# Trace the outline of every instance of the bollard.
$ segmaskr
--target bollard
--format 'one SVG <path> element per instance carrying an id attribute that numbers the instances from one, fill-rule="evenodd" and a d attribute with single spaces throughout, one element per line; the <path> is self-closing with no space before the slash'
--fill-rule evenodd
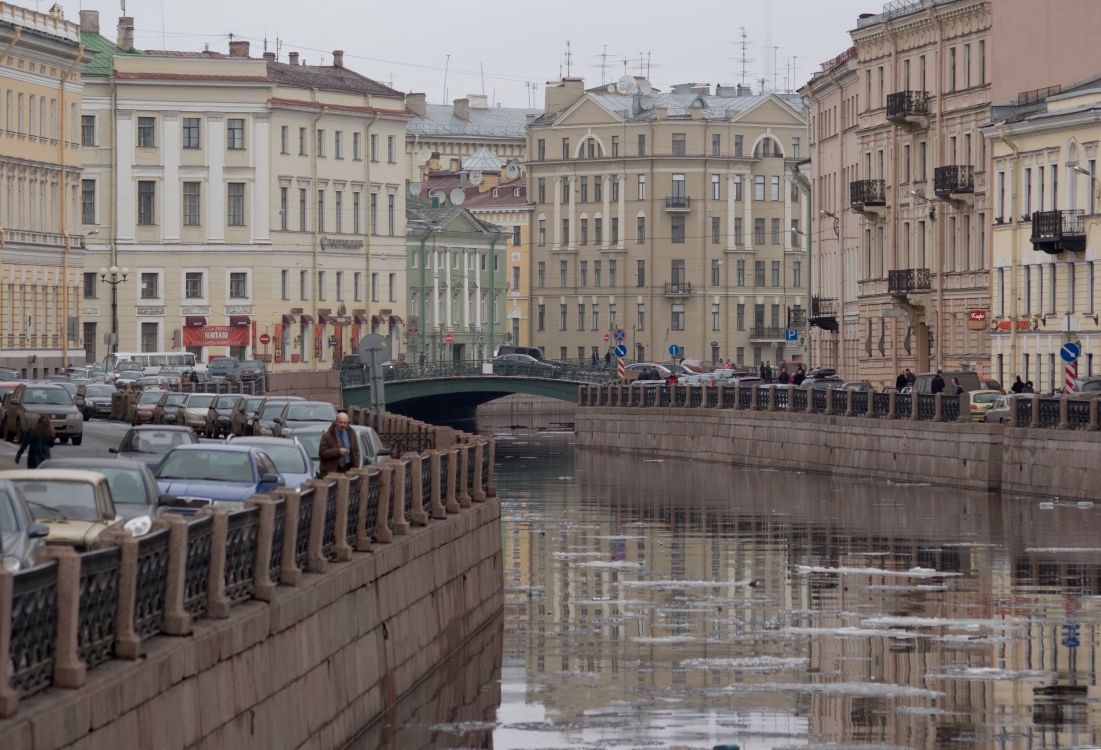
<path id="1" fill-rule="evenodd" d="M 140 657 L 141 641 L 134 628 L 136 601 L 138 541 L 126 533 L 117 532 L 111 540 L 120 547 L 120 557 L 118 587 L 118 605 L 116 613 L 116 625 L 115 656 L 120 659 L 135 660 Z"/>
<path id="2" fill-rule="evenodd" d="M 971 422 L 970 411 L 970 401 L 971 397 L 970 392 L 965 392 L 960 394 L 959 399 L 959 409 L 958 422 Z"/>
<path id="3" fill-rule="evenodd" d="M 256 559 L 254 574 L 254 598 L 261 601 L 270 602 L 274 594 L 277 583 L 271 580 L 270 568 L 273 551 L 276 505 L 278 501 L 269 496 L 255 496 L 246 502 L 246 506 L 254 506 L 258 508 L 259 518 Z"/>
<path id="4" fill-rule="evenodd" d="M 86 676 L 86 666 L 77 653 L 80 603 L 80 557 L 71 547 L 47 548 L 44 557 L 55 559 L 58 565 L 56 586 L 57 606 L 57 628 L 54 652 L 53 686 L 63 688 L 78 688 L 84 685 Z"/>
<path id="5" fill-rule="evenodd" d="M 943 393 L 938 393 L 934 395 L 934 413 L 933 422 L 942 422 L 943 406 Z"/>
<path id="6" fill-rule="evenodd" d="M 888 395 L 888 411 L 887 418 L 894 419 L 896 414 L 897 395 L 897 391 L 891 390 Z"/>
<path id="7" fill-rule="evenodd" d="M 486 488 L 486 493 L 488 498 L 495 498 L 497 494 L 495 483 L 495 462 L 496 442 L 494 438 L 489 438 L 486 445 L 489 452 L 488 457 L 488 474 Z"/>
<path id="8" fill-rule="evenodd" d="M 186 566 L 187 558 L 189 522 L 181 515 L 168 513 L 162 517 L 169 524 L 169 546 L 163 629 L 167 635 L 186 635 L 191 632 L 191 618 L 185 607 Z"/>
<path id="9" fill-rule="evenodd" d="M 401 458 L 409 460 L 409 477 L 406 481 L 411 481 L 413 501 L 410 522 L 419 526 L 427 525 L 429 517 L 423 508 L 423 462 L 427 456 L 411 452 L 406 454 Z"/>
<path id="10" fill-rule="evenodd" d="M 298 567 L 295 558 L 295 548 L 297 539 L 299 524 L 300 498 L 297 492 L 283 488 L 279 488 L 272 493 L 275 498 L 284 500 L 285 508 L 284 528 L 279 579 L 281 585 L 296 586 L 301 584 L 302 572 Z"/>
<path id="11" fill-rule="evenodd" d="M 1070 429 L 1069 420 L 1069 399 L 1065 396 L 1059 399 L 1059 418 L 1058 429 L 1063 430 Z"/>
<path id="12" fill-rule="evenodd" d="M 328 500 L 333 485 L 330 480 L 310 480 L 302 486 L 307 487 L 313 486 L 315 491 L 311 514 L 310 536 L 308 541 L 307 562 L 307 573 L 326 573 L 328 568 L 328 560 L 324 557 L 323 547 Z"/>
<path id="13" fill-rule="evenodd" d="M 349 561 L 352 556 L 352 549 L 348 542 L 347 534 L 350 485 L 350 478 L 344 474 L 330 475 L 330 480 L 335 482 L 333 490 L 335 494 L 335 526 L 336 530 L 334 548 L 334 556 L 336 561 Z"/>
<path id="14" fill-rule="evenodd" d="M 1099 428 L 1099 402 L 1101 399 L 1090 399 L 1089 416 L 1089 424 L 1088 429 L 1091 431 L 1097 431 Z"/>

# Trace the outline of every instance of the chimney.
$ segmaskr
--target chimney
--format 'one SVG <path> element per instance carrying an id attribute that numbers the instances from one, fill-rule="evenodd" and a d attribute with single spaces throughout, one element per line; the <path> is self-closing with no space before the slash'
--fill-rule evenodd
<path id="1" fill-rule="evenodd" d="M 344 50 L 335 50 L 332 52 L 333 60 L 333 66 L 337 68 L 344 68 Z"/>
<path id="2" fill-rule="evenodd" d="M 116 43 L 119 48 L 126 51 L 134 50 L 134 21 L 133 17 L 120 17 L 118 23 Z"/>
<path id="3" fill-rule="evenodd" d="M 553 82 L 549 82 L 545 89 L 545 113 L 552 114 L 563 110 L 584 94 L 584 83 L 582 78 L 569 77 Z"/>
<path id="4" fill-rule="evenodd" d="M 274 52 L 264 52 L 263 55 L 263 59 L 267 62 L 273 62 L 277 59 Z"/>
<path id="5" fill-rule="evenodd" d="M 250 45 L 249 41 L 245 40 L 234 40 L 229 42 L 229 56 L 235 58 L 248 58 Z"/>
<path id="6" fill-rule="evenodd" d="M 465 120 L 469 120 L 470 114 L 470 102 L 468 98 L 454 99 L 454 115 L 460 119 Z"/>
<path id="7" fill-rule="evenodd" d="M 488 96 L 484 94 L 468 94 L 467 99 L 469 100 L 471 109 L 488 109 L 489 105 Z"/>
<path id="8" fill-rule="evenodd" d="M 410 93 L 406 95 L 406 106 L 408 110 L 421 117 L 425 116 L 426 112 L 426 93 Z"/>
<path id="9" fill-rule="evenodd" d="M 288 56 L 288 63 L 291 65 L 299 65 L 299 52 L 290 52 Z"/>
<path id="10" fill-rule="evenodd" d="M 81 30 L 98 34 L 100 30 L 99 21 L 99 12 L 96 10 L 81 10 L 79 16 Z"/>

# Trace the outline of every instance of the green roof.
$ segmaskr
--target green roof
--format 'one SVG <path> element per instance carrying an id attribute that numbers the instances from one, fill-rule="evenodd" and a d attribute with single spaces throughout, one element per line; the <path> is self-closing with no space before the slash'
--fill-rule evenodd
<path id="1" fill-rule="evenodd" d="M 141 50 L 124 50 L 108 39 L 95 32 L 81 31 L 81 41 L 87 51 L 95 55 L 84 69 L 83 76 L 110 76 L 113 69 L 112 58 L 117 55 L 142 55 Z"/>

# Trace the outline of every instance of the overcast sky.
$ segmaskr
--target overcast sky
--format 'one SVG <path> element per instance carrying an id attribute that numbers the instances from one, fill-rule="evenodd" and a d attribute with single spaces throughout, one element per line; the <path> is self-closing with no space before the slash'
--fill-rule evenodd
<path id="1" fill-rule="evenodd" d="M 405 91 L 424 91 L 434 103 L 482 91 L 505 106 L 526 106 L 533 95 L 527 83 L 537 83 L 536 103 L 542 105 L 542 84 L 565 73 L 566 41 L 572 50 L 571 74 L 584 76 L 589 86 L 601 83 L 601 53 L 607 51 L 604 77 L 611 82 L 627 71 L 638 75 L 649 58 L 649 77 L 659 89 L 680 82 L 737 83 L 741 78 L 741 28 L 747 34 L 747 78 L 757 90 L 763 77 L 767 89 L 798 88 L 822 62 L 846 50 L 859 12 L 880 12 L 883 0 L 553 0 L 536 3 L 523 0 L 184 0 L 125 0 L 127 14 L 135 18 L 137 46 L 144 49 L 212 49 L 226 52 L 229 33 L 253 42 L 252 55 L 260 55 L 265 36 L 272 51 L 281 39 L 280 59 L 297 50 L 309 63 L 330 62 L 332 49 L 344 49 L 346 66 Z M 103 35 L 114 38 L 121 0 L 62 0 L 67 19 L 77 20 L 80 7 L 100 10 Z M 16 0 L 20 4 L 46 11 L 54 0 Z"/>

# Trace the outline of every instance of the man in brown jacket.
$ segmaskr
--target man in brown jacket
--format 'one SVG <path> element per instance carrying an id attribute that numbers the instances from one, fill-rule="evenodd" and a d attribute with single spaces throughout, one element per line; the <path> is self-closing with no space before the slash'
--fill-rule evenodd
<path id="1" fill-rule="evenodd" d="M 323 478 L 331 473 L 342 473 L 359 466 L 359 450 L 357 444 L 357 435 L 349 428 L 349 418 L 346 412 L 339 412 L 335 420 L 327 431 L 322 435 L 319 446 L 320 474 Z"/>

